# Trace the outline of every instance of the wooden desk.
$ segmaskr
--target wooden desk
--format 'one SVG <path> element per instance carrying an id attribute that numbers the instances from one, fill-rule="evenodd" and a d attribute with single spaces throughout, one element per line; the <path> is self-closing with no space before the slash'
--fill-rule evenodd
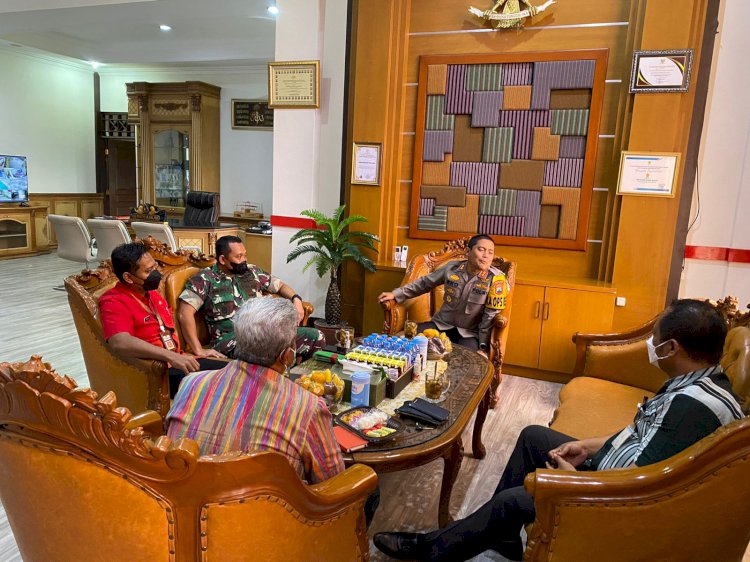
<path id="1" fill-rule="evenodd" d="M 365 449 L 350 453 L 343 453 L 346 465 L 361 463 L 369 466 L 378 472 L 390 472 L 408 469 L 428 463 L 437 458 L 443 458 L 444 469 L 440 493 L 439 512 L 439 523 L 442 528 L 452 520 L 449 512 L 450 496 L 463 459 L 463 445 L 461 436 L 473 413 L 477 410 L 472 439 L 472 450 L 475 458 L 482 459 L 486 453 L 482 440 L 482 429 L 489 408 L 490 394 L 489 389 L 494 373 L 493 367 L 477 353 L 454 344 L 454 351 L 447 356 L 448 366 L 447 374 L 451 382 L 445 401 L 438 405 L 451 411 L 448 420 L 437 428 L 417 430 L 415 421 L 403 419 L 405 430 L 395 439 L 378 444 L 370 443 Z"/>
<path id="2" fill-rule="evenodd" d="M 215 243 L 218 238 L 228 235 L 236 236 L 240 233 L 240 228 L 238 224 L 226 223 L 217 223 L 213 225 L 201 226 L 186 224 L 181 220 L 177 219 L 169 219 L 168 224 L 172 228 L 178 247 L 183 247 L 187 246 L 200 248 L 202 253 L 209 255 L 215 255 Z"/>

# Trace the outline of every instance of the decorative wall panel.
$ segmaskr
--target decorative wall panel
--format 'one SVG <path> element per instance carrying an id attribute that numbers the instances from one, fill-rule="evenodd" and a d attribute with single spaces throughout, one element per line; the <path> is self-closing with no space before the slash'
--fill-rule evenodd
<path id="1" fill-rule="evenodd" d="M 607 50 L 469 55 L 422 56 L 420 62 L 415 153 L 409 235 L 415 238 L 450 239 L 480 232 L 492 235 L 498 243 L 578 250 L 585 249 L 607 58 Z"/>

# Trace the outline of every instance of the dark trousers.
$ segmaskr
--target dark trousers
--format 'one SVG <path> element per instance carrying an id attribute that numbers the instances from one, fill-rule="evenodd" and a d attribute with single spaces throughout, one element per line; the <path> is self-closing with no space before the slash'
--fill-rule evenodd
<path id="1" fill-rule="evenodd" d="M 465 337 L 460 334 L 457 328 L 453 327 L 445 332 L 450 341 L 474 351 L 479 350 L 479 343 L 476 337 Z M 435 323 L 431 321 L 418 323 L 418 332 L 422 332 L 426 329 L 439 329 Z"/>
<path id="2" fill-rule="evenodd" d="M 170 392 L 170 398 L 174 398 L 177 392 L 180 383 L 183 378 L 187 376 L 185 372 L 174 367 L 170 367 L 168 371 Z M 223 368 L 227 365 L 227 361 L 218 359 L 206 358 L 196 358 L 200 366 L 200 370 L 218 370 Z"/>
<path id="3" fill-rule="evenodd" d="M 466 560 L 487 550 L 495 550 L 511 560 L 521 560 L 523 551 L 520 533 L 523 526 L 534 521 L 535 513 L 533 498 L 523 487 L 524 477 L 538 468 L 544 468 L 550 450 L 575 439 L 546 427 L 538 426 L 529 426 L 522 431 L 492 498 L 475 512 L 463 519 L 454 522 L 444 528 L 427 534 L 426 539 L 430 549 L 428 559 L 432 561 L 449 562 Z"/>

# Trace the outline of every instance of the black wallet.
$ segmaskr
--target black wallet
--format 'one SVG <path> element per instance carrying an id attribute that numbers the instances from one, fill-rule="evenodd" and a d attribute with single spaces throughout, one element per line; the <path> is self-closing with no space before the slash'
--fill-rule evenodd
<path id="1" fill-rule="evenodd" d="M 407 417 L 433 425 L 439 425 L 448 419 L 449 415 L 449 411 L 441 407 L 426 401 L 420 398 L 412 401 L 407 401 L 400 407 L 394 410 L 402 416 Z"/>

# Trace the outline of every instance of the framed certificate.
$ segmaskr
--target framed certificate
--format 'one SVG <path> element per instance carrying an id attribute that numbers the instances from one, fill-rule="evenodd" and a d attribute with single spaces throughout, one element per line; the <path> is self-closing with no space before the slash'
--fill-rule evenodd
<path id="1" fill-rule="evenodd" d="M 381 144 L 377 143 L 353 143 L 352 158 L 352 173 L 351 184 L 374 185 L 380 185 Z"/>
<path id="2" fill-rule="evenodd" d="M 675 197 L 677 171 L 680 159 L 680 153 L 660 153 L 623 151 L 621 155 L 620 171 L 617 194 L 664 197 Z"/>
<path id="3" fill-rule="evenodd" d="M 231 123 L 232 129 L 249 129 L 273 131 L 273 109 L 269 108 L 268 100 L 231 99 Z"/>
<path id="4" fill-rule="evenodd" d="M 269 107 L 276 108 L 318 108 L 320 104 L 319 99 L 319 61 L 291 61 L 289 62 L 277 62 L 269 63 Z"/>
<path id="5" fill-rule="evenodd" d="M 644 51 L 634 51 L 629 92 L 634 93 L 655 93 L 688 92 L 691 76 L 693 49 L 684 50 Z"/>

